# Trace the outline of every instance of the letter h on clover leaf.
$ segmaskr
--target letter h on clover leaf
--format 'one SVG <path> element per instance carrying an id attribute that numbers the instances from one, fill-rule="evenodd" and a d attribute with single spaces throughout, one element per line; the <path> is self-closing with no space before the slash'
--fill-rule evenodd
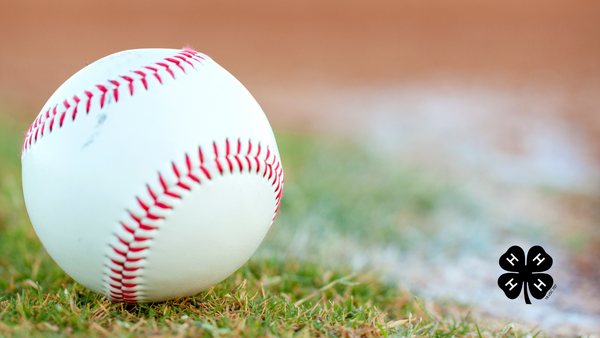
<path id="1" fill-rule="evenodd" d="M 498 279 L 498 285 L 509 299 L 515 299 L 520 295 L 522 287 L 524 290 L 524 295 L 526 304 L 531 304 L 528 293 L 528 288 L 533 297 L 539 300 L 543 298 L 552 287 L 554 282 L 552 277 L 548 274 L 540 272 L 546 271 L 551 268 L 553 261 L 552 257 L 540 246 L 534 246 L 529 249 L 527 256 L 527 262 L 523 249 L 518 246 L 512 246 L 500 257 L 499 262 L 501 268 L 509 272 L 501 275 Z"/>

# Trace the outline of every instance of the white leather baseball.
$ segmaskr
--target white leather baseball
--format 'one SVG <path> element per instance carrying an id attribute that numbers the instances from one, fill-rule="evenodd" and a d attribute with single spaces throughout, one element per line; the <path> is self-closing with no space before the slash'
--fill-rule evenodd
<path id="1" fill-rule="evenodd" d="M 260 244 L 276 215 L 283 187 L 283 171 L 272 130 L 261 108 L 241 83 L 206 55 L 187 49 L 140 49 L 116 53 L 88 65 L 65 82 L 50 98 L 28 131 L 22 150 L 22 165 L 24 196 L 29 216 L 37 234 L 50 256 L 74 279 L 91 290 L 108 295 L 113 301 L 148 302 L 195 294 L 223 280 L 246 262 Z"/>

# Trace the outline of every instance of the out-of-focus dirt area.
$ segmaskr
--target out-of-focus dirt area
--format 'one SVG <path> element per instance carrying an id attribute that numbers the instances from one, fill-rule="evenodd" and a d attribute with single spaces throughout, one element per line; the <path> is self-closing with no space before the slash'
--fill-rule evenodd
<path id="1" fill-rule="evenodd" d="M 37 0 L 0 1 L 0 94 L 3 101 L 22 109 L 32 117 L 55 88 L 86 63 L 120 50 L 147 47 L 179 47 L 189 45 L 209 55 L 231 72 L 252 90 L 263 85 L 303 85 L 313 87 L 325 84 L 352 85 L 391 83 L 441 76 L 488 76 L 521 84 L 525 81 L 554 82 L 573 92 L 598 85 L 600 72 L 600 3 L 589 0 L 562 1 L 552 0 L 521 1 L 439 0 L 384 0 L 373 2 L 349 0 L 291 2 L 287 1 L 261 0 L 249 2 L 185 1 L 91 1 L 59 0 L 50 2 Z M 259 90 L 258 98 L 269 95 Z M 277 119 L 277 112 L 269 112 Z"/>
<path id="2" fill-rule="evenodd" d="M 516 0 L 400 0 L 362 1 L 356 0 L 302 1 L 258 0 L 253 1 L 155 1 L 0 0 L 0 107 L 31 121 L 57 87 L 86 64 L 123 49 L 156 47 L 179 48 L 187 45 L 207 54 L 237 77 L 254 95 L 277 129 L 369 134 L 381 144 L 399 145 L 391 151 L 416 163 L 434 166 L 458 164 L 454 171 L 471 176 L 482 171 L 504 182 L 556 186 L 568 192 L 553 196 L 554 213 L 562 210 L 556 218 L 567 224 L 558 233 L 579 232 L 585 239 L 570 261 L 588 281 L 597 281 L 600 257 L 598 225 L 600 205 L 598 172 L 600 157 L 600 1 Z"/>

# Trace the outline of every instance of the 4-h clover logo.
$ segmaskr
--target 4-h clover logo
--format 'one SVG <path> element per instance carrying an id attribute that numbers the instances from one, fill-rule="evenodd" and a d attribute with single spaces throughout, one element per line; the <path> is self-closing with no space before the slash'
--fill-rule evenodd
<path id="1" fill-rule="evenodd" d="M 553 286 L 553 278 L 548 274 L 539 272 L 547 271 L 553 265 L 553 258 L 540 246 L 532 246 L 528 252 L 526 262 L 524 250 L 518 246 L 512 246 L 500 257 L 499 262 L 501 268 L 507 271 L 516 272 L 502 274 L 498 279 L 498 285 L 504 292 L 509 299 L 515 299 L 520 295 L 522 287 L 524 290 L 524 295 L 526 304 L 531 304 L 528 293 L 528 288 L 533 297 L 539 300 L 545 297 L 548 292 Z"/>

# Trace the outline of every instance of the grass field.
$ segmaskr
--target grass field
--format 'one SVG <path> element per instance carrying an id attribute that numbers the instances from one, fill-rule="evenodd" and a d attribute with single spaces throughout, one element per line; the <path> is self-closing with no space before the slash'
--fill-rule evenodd
<path id="1" fill-rule="evenodd" d="M 323 246 L 350 243 L 370 245 L 393 243 L 407 251 L 419 244 L 419 238 L 437 230 L 428 217 L 438 205 L 455 201 L 457 207 L 471 208 L 451 185 L 414 170 L 386 164 L 371 156 L 351 141 L 285 133 L 277 135 L 286 172 L 286 186 L 279 216 L 265 241 L 251 260 L 225 281 L 195 296 L 154 304 L 132 305 L 113 303 L 77 284 L 60 269 L 44 251 L 28 219 L 21 190 L 19 153 L 23 131 L 28 126 L 0 112 L 0 336 L 231 336 L 235 337 L 280 336 L 366 337 L 375 336 L 456 337 L 530 337 L 536 334 L 519 325 L 475 317 L 458 303 L 421 300 L 400 286 L 389 283 L 374 273 L 355 271 L 348 264 L 330 264 L 321 256 Z M 321 240 L 312 246 L 307 234 Z M 423 230 L 417 233 L 411 229 L 416 226 Z"/>

